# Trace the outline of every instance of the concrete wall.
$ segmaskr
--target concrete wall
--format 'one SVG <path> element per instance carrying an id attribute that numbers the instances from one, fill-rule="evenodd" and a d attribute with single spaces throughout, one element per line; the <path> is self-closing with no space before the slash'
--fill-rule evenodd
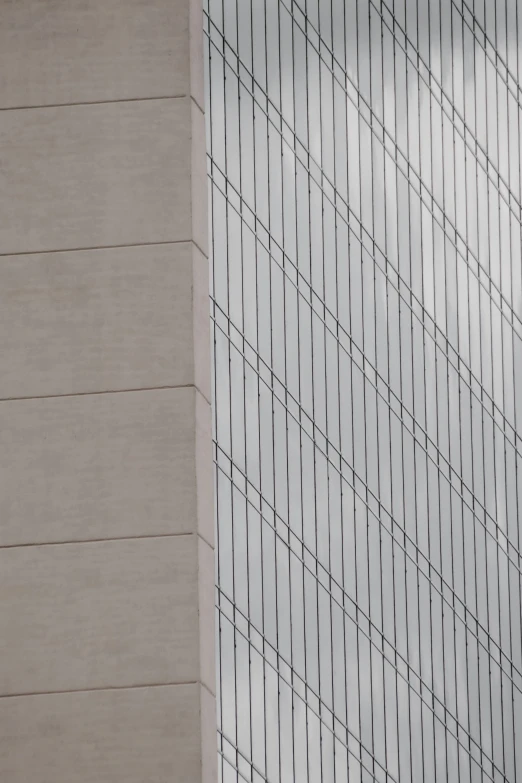
<path id="1" fill-rule="evenodd" d="M 12 783 L 212 783 L 216 778 L 213 511 L 211 450 L 205 139 L 203 109 L 202 18 L 198 0 L 0 0 L 0 780 Z"/>

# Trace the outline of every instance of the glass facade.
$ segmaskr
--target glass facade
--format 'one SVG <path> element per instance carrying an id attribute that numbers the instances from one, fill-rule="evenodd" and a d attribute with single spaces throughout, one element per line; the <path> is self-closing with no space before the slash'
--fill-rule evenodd
<path id="1" fill-rule="evenodd" d="M 210 200 L 217 532 L 217 651 L 219 780 L 223 783 L 366 783 L 522 781 L 522 604 L 520 514 L 522 494 L 522 260 L 521 41 L 522 9 L 516 0 L 205 0 L 208 161 Z"/>

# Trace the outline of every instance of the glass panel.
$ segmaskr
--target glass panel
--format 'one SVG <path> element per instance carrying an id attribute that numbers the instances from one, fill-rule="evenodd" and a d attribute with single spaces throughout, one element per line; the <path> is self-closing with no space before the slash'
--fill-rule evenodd
<path id="1" fill-rule="evenodd" d="M 522 510 L 522 320 L 521 233 L 522 193 L 520 138 L 522 100 L 521 11 L 514 0 L 204 0 L 206 59 L 217 544 L 219 781 L 332 783 L 426 781 L 514 783 L 522 774 L 522 547 L 519 522 Z"/>

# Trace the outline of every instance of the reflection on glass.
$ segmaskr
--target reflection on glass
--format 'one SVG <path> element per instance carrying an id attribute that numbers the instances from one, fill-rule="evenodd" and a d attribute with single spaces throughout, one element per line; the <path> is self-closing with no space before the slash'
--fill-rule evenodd
<path id="1" fill-rule="evenodd" d="M 514 781 L 522 777 L 522 605 L 520 517 L 522 462 L 522 319 L 520 9 L 514 0 L 205 0 L 205 21 L 218 562 L 217 567 L 219 772 L 221 782 L 294 783 Z"/>

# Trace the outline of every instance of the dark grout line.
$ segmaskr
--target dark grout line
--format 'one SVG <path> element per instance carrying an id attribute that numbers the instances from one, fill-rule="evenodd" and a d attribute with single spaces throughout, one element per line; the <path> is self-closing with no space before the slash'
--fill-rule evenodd
<path id="1" fill-rule="evenodd" d="M 192 388 L 201 395 L 206 402 L 211 406 L 211 403 L 200 389 L 193 383 L 184 384 L 169 386 L 143 387 L 119 389 L 112 389 L 70 393 L 23 396 L 0 398 L 0 403 L 5 402 L 32 401 L 50 399 L 58 399 L 79 397 L 120 394 L 174 390 L 181 389 L 188 389 Z"/>
<path id="2" fill-rule="evenodd" d="M 12 256 L 33 256 L 49 254 L 69 253 L 76 252 L 92 252 L 104 250 L 149 247 L 164 246 L 184 244 L 193 244 L 207 259 L 207 254 L 194 239 L 188 238 L 176 240 L 166 240 L 154 242 L 141 242 L 124 244 L 106 245 L 83 247 L 75 247 L 48 249 L 43 249 L 24 251 L 4 252 L 0 252 L 0 259 Z"/>
<path id="3" fill-rule="evenodd" d="M 114 686 L 103 686 L 88 688 L 84 688 L 49 691 L 24 692 L 4 694 L 0 694 L 0 699 L 19 698 L 38 696 L 45 696 L 97 692 L 101 691 L 130 690 L 151 688 L 172 687 L 187 685 L 200 685 L 205 687 L 202 681 L 188 681 L 142 684 Z"/>
<path id="4" fill-rule="evenodd" d="M 87 539 L 68 540 L 33 542 L 14 544 L 0 545 L 0 551 L 10 549 L 21 549 L 35 547 L 66 546 L 70 545 L 95 544 L 143 540 L 148 540 L 174 538 L 196 535 L 201 538 L 210 546 L 206 540 L 201 537 L 197 529 L 181 532 L 150 534 L 144 534 L 127 536 Z"/>
<path id="5" fill-rule="evenodd" d="M 0 107 L 0 112 L 30 110 L 49 109 L 86 106 L 108 105 L 113 104 L 142 102 L 161 101 L 193 97 L 184 93 L 176 95 L 151 96 L 127 98 L 121 98 L 93 101 L 81 101 L 51 104 L 31 105 L 17 105 Z"/>

